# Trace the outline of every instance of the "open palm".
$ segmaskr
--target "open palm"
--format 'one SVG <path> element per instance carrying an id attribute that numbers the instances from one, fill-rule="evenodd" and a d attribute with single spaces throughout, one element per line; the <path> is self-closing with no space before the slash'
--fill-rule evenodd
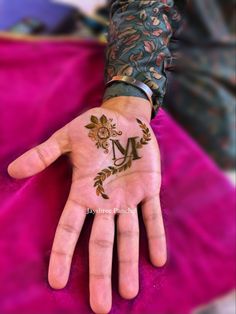
<path id="1" fill-rule="evenodd" d="M 115 224 L 115 215 L 117 215 L 117 232 L 119 267 L 119 292 L 125 298 L 132 298 L 136 296 L 139 288 L 138 277 L 139 242 L 139 228 L 137 210 L 137 205 L 141 203 L 143 216 L 148 236 L 150 256 L 152 263 L 157 266 L 162 266 L 166 259 L 165 238 L 159 198 L 159 193 L 161 180 L 160 173 L 160 155 L 156 139 L 147 121 L 140 117 L 132 118 L 116 111 L 100 107 L 89 110 L 55 133 L 45 142 L 27 152 L 10 164 L 8 170 L 10 175 L 16 178 L 23 178 L 31 176 L 43 170 L 53 162 L 62 154 L 68 153 L 72 162 L 73 172 L 71 189 L 57 228 L 51 253 L 49 269 L 49 282 L 52 287 L 58 289 L 63 288 L 68 280 L 73 253 L 88 210 L 92 209 L 95 215 L 89 243 L 90 302 L 93 310 L 97 313 L 107 313 L 111 307 L 111 274 Z"/>

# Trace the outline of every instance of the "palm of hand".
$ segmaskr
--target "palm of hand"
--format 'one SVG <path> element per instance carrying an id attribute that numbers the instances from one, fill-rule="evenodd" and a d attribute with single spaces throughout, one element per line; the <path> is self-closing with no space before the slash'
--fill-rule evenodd
<path id="1" fill-rule="evenodd" d="M 22 155 L 9 166 L 8 171 L 13 177 L 20 178 L 27 177 L 42 171 L 63 153 L 69 153 L 73 167 L 73 173 L 71 190 L 57 228 L 51 254 L 49 269 L 49 284 L 55 288 L 63 288 L 68 280 L 73 253 L 89 207 L 96 212 L 89 243 L 90 295 L 90 304 L 94 311 L 100 313 L 108 312 L 111 306 L 111 278 L 112 254 L 115 227 L 114 218 L 118 210 L 117 228 L 118 232 L 119 280 L 119 289 L 122 296 L 126 298 L 132 298 L 138 294 L 138 263 L 139 231 L 137 211 L 137 205 L 141 202 L 143 216 L 149 241 L 150 258 L 153 264 L 157 266 L 164 265 L 166 258 L 165 239 L 159 199 L 160 177 L 160 157 L 157 143 L 148 123 L 139 119 L 129 119 L 115 111 L 102 108 L 96 108 L 88 111 L 71 122 L 53 135 L 45 142 Z"/>
<path id="2" fill-rule="evenodd" d="M 145 123 L 140 125 L 135 119 L 131 121 L 120 115 L 118 115 L 111 111 L 103 109 L 101 113 L 99 110 L 88 112 L 77 120 L 74 120 L 68 128 L 71 145 L 71 158 L 73 166 L 73 181 L 71 193 L 71 197 L 77 199 L 85 208 L 91 208 L 95 210 L 99 208 L 107 209 L 135 207 L 145 198 L 149 198 L 158 194 L 160 183 L 160 158 L 157 143 L 150 129 Z M 102 134 L 102 140 L 100 140 L 99 135 L 100 130 L 112 124 L 114 127 L 114 137 L 110 134 Z M 128 142 L 130 138 L 135 138 L 135 144 L 142 147 L 136 148 L 136 160 L 132 153 L 132 141 Z M 122 154 L 116 144 L 113 144 L 113 140 L 119 141 L 122 147 L 127 150 L 126 154 Z M 91 119 L 91 115 L 93 118 L 98 117 L 98 123 L 88 123 Z M 100 122 L 101 117 L 112 120 L 107 122 L 102 125 Z M 84 126 L 96 126 L 90 130 Z M 145 142 L 143 131 L 147 133 Z M 91 141 L 91 135 L 97 137 Z M 109 197 L 109 200 L 103 198 L 103 195 Z M 141 139 L 144 144 L 139 145 Z M 99 188 L 103 189 L 99 194 Z M 117 159 L 118 160 L 114 160 L 114 154 Z M 102 143 L 106 148 L 101 147 Z"/>

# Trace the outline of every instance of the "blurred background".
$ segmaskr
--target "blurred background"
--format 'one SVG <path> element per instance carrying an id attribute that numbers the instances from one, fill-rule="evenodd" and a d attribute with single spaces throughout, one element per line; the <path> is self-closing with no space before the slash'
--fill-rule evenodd
<path id="1" fill-rule="evenodd" d="M 103 40 L 107 31 L 108 19 L 108 9 L 105 0 L 90 0 L 84 1 L 68 0 L 37 0 L 33 1 L 29 0 L 21 0 L 23 1 L 14 0 L 8 1 L 0 0 L 0 30 L 17 34 L 46 35 L 75 35 L 87 38 L 97 38 Z"/>
<path id="2" fill-rule="evenodd" d="M 207 6 L 203 6 L 203 0 L 198 1 L 189 1 L 187 6 L 183 5 L 184 1 L 176 1 L 176 6 L 170 14 L 175 22 L 173 26 L 173 34 L 170 44 L 172 58 L 166 63 L 166 71 L 168 78 L 168 86 L 164 103 L 164 107 L 174 118 L 198 143 L 224 172 L 231 182 L 235 185 L 235 163 L 236 153 L 235 130 L 235 69 L 236 65 L 235 54 L 235 1 L 206 1 Z M 86 40 L 97 41 L 106 44 L 109 21 L 109 11 L 106 0 L 32 0 L 0 0 L 0 31 L 2 36 L 34 36 L 38 37 L 47 36 L 54 38 L 63 36 L 68 38 L 79 37 Z M 196 313 L 207 314 L 235 314 L 235 294 L 232 292 L 227 296 L 196 310 Z"/>

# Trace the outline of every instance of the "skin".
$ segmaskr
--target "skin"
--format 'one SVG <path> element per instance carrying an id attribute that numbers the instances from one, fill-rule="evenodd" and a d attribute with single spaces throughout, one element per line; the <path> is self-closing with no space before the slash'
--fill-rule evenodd
<path id="1" fill-rule="evenodd" d="M 125 97 L 121 96 L 108 100 L 99 107 L 87 111 L 56 132 L 45 142 L 31 149 L 19 157 L 9 165 L 8 171 L 11 176 L 18 179 L 29 177 L 42 171 L 56 160 L 61 154 L 69 154 L 73 169 L 71 189 L 68 198 L 57 227 L 51 253 L 48 274 L 49 285 L 57 290 L 67 286 L 73 253 L 89 208 L 94 210 L 105 209 L 111 213 L 96 213 L 94 219 L 89 242 L 89 267 L 90 305 L 95 313 L 107 313 L 111 310 L 112 300 L 111 277 L 112 265 L 112 253 L 114 241 L 115 217 L 114 208 L 123 209 L 133 208 L 132 213 L 117 213 L 117 237 L 119 266 L 119 292 L 124 299 L 132 299 L 138 294 L 139 288 L 138 268 L 139 250 L 139 225 L 136 205 L 140 204 L 148 238 L 150 259 L 154 266 L 163 266 L 166 261 L 166 248 L 165 235 L 161 211 L 159 195 L 161 181 L 160 168 L 160 155 L 157 142 L 149 124 L 151 112 L 151 106 L 148 101 L 135 97 Z M 112 149 L 107 155 L 97 148 L 88 136 L 88 131 L 84 126 L 89 123 L 91 115 L 100 116 L 104 114 L 113 119 L 118 129 L 123 131 L 120 137 L 120 143 L 126 143 L 128 138 L 134 136 L 142 137 L 142 132 L 136 121 L 136 117 L 149 127 L 151 134 L 151 140 L 139 152 L 141 158 L 133 162 L 131 167 L 124 172 L 109 177 L 104 184 L 109 199 L 104 199 L 97 195 L 93 186 L 94 178 L 99 171 L 112 163 Z"/>

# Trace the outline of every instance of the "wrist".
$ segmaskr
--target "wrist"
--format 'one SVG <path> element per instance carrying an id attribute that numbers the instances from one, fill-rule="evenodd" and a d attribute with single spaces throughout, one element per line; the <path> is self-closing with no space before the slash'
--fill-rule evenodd
<path id="1" fill-rule="evenodd" d="M 152 107 L 151 103 L 147 100 L 139 97 L 131 96 L 117 96 L 119 97 L 114 97 L 107 100 L 102 103 L 101 107 L 109 109 L 114 110 L 129 117 L 141 117 L 150 122 L 151 119 Z"/>

